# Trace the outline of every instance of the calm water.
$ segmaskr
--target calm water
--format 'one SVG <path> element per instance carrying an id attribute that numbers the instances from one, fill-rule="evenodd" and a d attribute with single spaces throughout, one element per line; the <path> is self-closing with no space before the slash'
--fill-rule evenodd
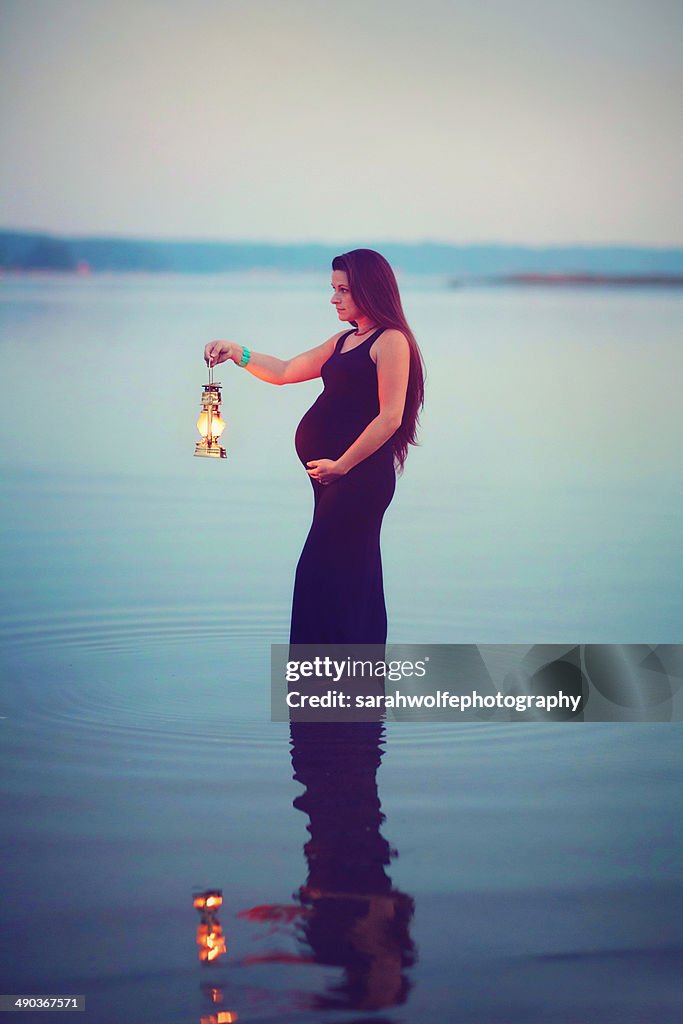
<path id="1" fill-rule="evenodd" d="M 312 346 L 336 330 L 326 278 L 252 278 L 133 278 L 0 281 L 3 477 L 2 756 L 5 992 L 85 992 L 92 1020 L 184 1024 L 230 1011 L 244 1022 L 626 1022 L 678 1021 L 682 1008 L 675 987 L 682 962 L 680 726 L 388 725 L 381 731 L 296 732 L 269 721 L 269 644 L 286 641 L 293 571 L 312 514 L 310 487 L 293 450 L 294 428 L 321 385 L 270 388 L 232 366 L 222 368 L 228 461 L 193 460 L 205 341 L 228 336 L 283 357 Z M 384 525 L 383 546 L 391 640 L 410 642 L 681 642 L 683 548 L 680 537 L 683 355 L 680 295 L 648 291 L 452 289 L 413 280 L 404 284 L 404 304 L 427 361 L 428 389 L 421 448 L 413 450 Z M 222 888 L 226 953 L 211 965 L 199 964 L 194 889 Z"/>

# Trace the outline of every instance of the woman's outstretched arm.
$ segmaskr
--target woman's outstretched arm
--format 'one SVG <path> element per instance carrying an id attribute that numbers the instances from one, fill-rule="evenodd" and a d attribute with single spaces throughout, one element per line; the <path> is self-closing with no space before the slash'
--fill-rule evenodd
<path id="1" fill-rule="evenodd" d="M 319 377 L 323 365 L 332 354 L 337 341 L 343 332 L 339 332 L 320 345 L 288 360 L 283 360 L 277 357 L 252 351 L 246 369 L 254 376 L 266 382 L 278 385 L 301 382 Z M 241 361 L 244 349 L 241 344 L 228 341 L 212 341 L 205 346 L 204 355 L 207 365 L 213 366 L 232 359 L 236 364 Z"/>

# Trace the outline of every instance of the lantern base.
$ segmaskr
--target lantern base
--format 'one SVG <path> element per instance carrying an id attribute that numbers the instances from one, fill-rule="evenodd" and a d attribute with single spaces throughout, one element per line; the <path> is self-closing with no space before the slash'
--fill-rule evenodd
<path id="1" fill-rule="evenodd" d="M 209 444 L 207 443 L 206 438 L 196 443 L 194 454 L 195 456 L 215 458 L 225 459 L 227 456 L 226 449 L 222 447 L 216 442 Z"/>

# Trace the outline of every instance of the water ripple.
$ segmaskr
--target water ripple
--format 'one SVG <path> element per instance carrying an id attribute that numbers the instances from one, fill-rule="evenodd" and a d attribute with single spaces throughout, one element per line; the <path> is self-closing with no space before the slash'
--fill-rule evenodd
<path id="1" fill-rule="evenodd" d="M 282 744 L 286 730 L 270 721 L 270 643 L 284 641 L 287 632 L 286 611 L 279 603 L 246 603 L 215 605 L 208 610 L 184 606 L 141 606 L 62 609 L 37 615 L 17 614 L 6 616 L 0 627 L 0 641 L 11 669 L 4 687 L 3 714 L 33 735 L 52 733 L 64 749 L 79 738 L 85 743 L 143 745 L 147 743 L 225 743 L 242 748 L 263 748 Z M 513 733 L 494 723 L 402 722 L 387 719 L 387 743 L 428 761 L 459 746 L 490 751 L 491 746 L 519 742 L 530 730 L 518 724 Z"/>
<path id="2" fill-rule="evenodd" d="M 260 602 L 255 605 L 248 604 L 215 606 L 208 611 L 175 607 L 159 608 L 77 609 L 41 615 L 6 615 L 0 627 L 0 640 L 4 649 L 73 648 L 95 651 L 133 652 L 141 649 L 191 643 L 216 645 L 237 638 L 283 643 L 287 627 L 281 607 L 275 604 L 269 605 Z"/>

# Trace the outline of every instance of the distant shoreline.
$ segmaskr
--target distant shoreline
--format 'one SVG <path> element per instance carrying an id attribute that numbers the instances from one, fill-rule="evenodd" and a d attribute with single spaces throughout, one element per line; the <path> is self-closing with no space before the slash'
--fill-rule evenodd
<path id="1" fill-rule="evenodd" d="M 399 274 L 442 276 L 446 284 L 551 284 L 634 285 L 651 284 L 678 287 L 683 279 L 683 248 L 629 245 L 565 245 L 543 246 L 487 243 L 458 245 L 434 242 L 386 242 L 379 239 L 359 239 L 354 243 L 279 243 L 236 241 L 147 240 L 130 238 L 57 236 L 46 233 L 0 229 L 0 273 L 56 272 L 73 274 L 128 273 L 216 274 L 234 272 L 326 273 L 334 256 L 350 248 L 366 246 L 381 251 Z"/>
<path id="2" fill-rule="evenodd" d="M 498 287 L 589 288 L 618 288 L 623 289 L 654 288 L 683 289 L 683 275 L 639 274 L 600 274 L 524 273 L 493 276 L 487 275 L 468 275 L 460 277 L 441 273 L 411 271 L 412 279 L 439 280 L 443 287 L 449 289 Z M 87 265 L 80 264 L 75 267 L 63 268 L 28 267 L 21 268 L 0 266 L 0 283 L 3 279 L 34 280 L 64 280 L 120 278 L 183 278 L 220 277 L 250 280 L 283 280 L 287 278 L 297 280 L 315 273 L 320 274 L 320 268 L 306 270 L 271 267 L 255 267 L 200 271 L 169 269 L 94 269 Z"/>
<path id="3" fill-rule="evenodd" d="M 676 290 L 683 288 L 683 274 L 677 275 L 631 274 L 627 275 L 546 273 L 512 274 L 495 276 L 473 275 L 458 277 L 443 273 L 437 274 L 414 271 L 409 275 L 413 279 L 437 280 L 446 289 L 513 287 L 518 288 L 532 287 L 553 288 L 603 288 L 636 289 L 651 288 Z M 0 280 L 77 280 L 117 278 L 139 279 L 150 278 L 235 278 L 248 281 L 298 279 L 320 273 L 320 268 L 304 270 L 269 267 L 236 268 L 217 271 L 191 271 L 172 269 L 93 269 L 87 265 L 80 264 L 72 268 L 49 268 L 37 267 L 17 268 L 0 266 Z"/>
<path id="4" fill-rule="evenodd" d="M 557 286 L 573 285 L 590 286 L 612 286 L 631 287 L 648 286 L 683 287 L 683 274 L 603 274 L 581 273 L 566 274 L 560 273 L 521 273 L 515 274 L 503 275 L 495 279 L 497 283 L 517 285 L 534 285 Z"/>

